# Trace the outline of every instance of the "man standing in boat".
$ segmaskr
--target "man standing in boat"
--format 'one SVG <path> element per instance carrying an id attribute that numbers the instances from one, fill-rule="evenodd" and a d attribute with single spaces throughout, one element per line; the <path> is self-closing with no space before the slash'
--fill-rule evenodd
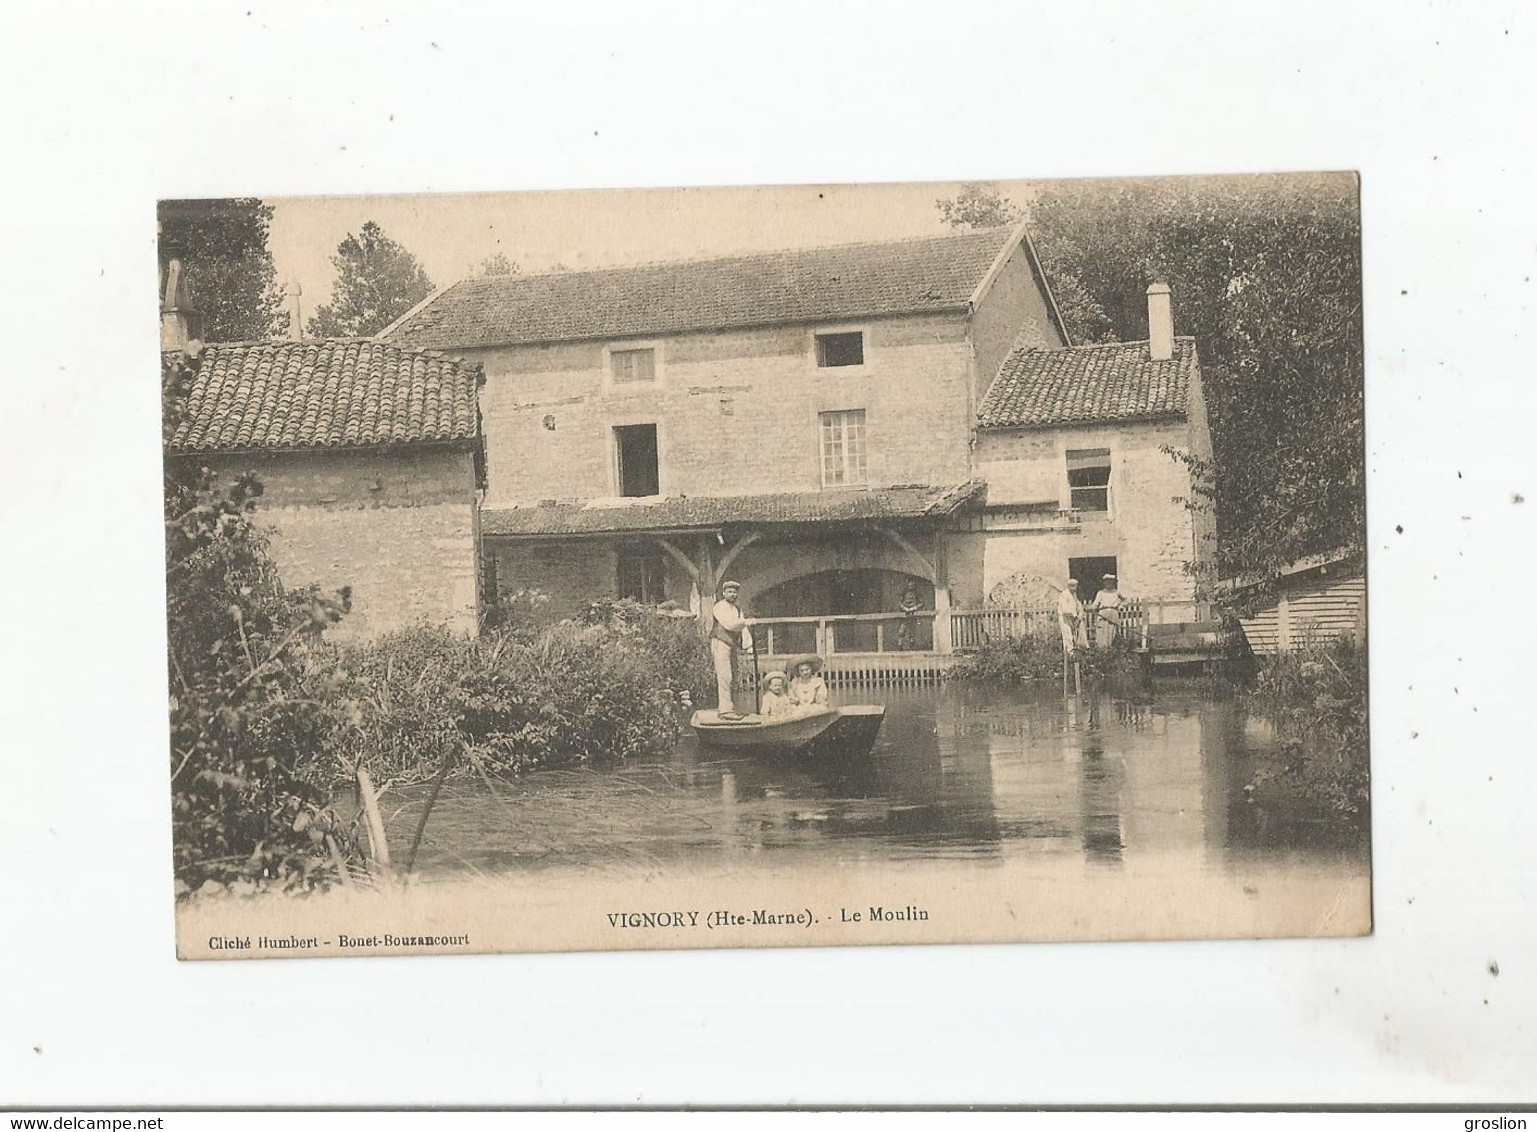
<path id="1" fill-rule="evenodd" d="M 713 622 L 710 638 L 710 648 L 717 681 L 717 711 L 722 718 L 741 718 L 733 703 L 734 665 L 736 650 L 739 643 L 745 648 L 752 648 L 750 630 L 753 620 L 744 616 L 737 601 L 741 587 L 738 581 L 728 580 L 721 585 L 721 598 L 715 604 L 712 611 Z"/>

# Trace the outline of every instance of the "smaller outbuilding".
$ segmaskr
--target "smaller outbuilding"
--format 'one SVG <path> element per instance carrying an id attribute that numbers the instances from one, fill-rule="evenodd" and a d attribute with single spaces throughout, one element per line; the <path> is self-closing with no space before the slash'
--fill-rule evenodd
<path id="1" fill-rule="evenodd" d="M 1253 579 L 1238 578 L 1226 584 L 1240 612 L 1240 621 L 1250 649 L 1257 656 L 1271 656 L 1347 638 L 1364 647 L 1366 639 L 1366 581 L 1361 555 L 1341 553 L 1299 559 L 1286 567 L 1266 586 Z"/>
<path id="2" fill-rule="evenodd" d="M 164 449 L 167 461 L 193 462 L 214 472 L 224 484 L 250 472 L 264 485 L 257 513 L 282 580 L 289 587 L 350 588 L 353 609 L 332 634 L 346 639 L 371 636 L 416 623 L 442 624 L 471 633 L 478 626 L 478 515 L 485 476 L 478 395 L 481 367 L 439 354 L 365 339 L 324 340 L 188 344 L 185 354 L 197 371 Z"/>

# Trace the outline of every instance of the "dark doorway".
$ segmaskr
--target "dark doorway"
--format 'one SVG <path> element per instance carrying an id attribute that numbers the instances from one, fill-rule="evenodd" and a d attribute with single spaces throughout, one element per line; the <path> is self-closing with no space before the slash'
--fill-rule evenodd
<path id="1" fill-rule="evenodd" d="M 1069 576 L 1078 582 L 1077 591 L 1080 601 L 1087 605 L 1091 602 L 1102 587 L 1103 575 L 1117 573 L 1117 559 L 1112 556 L 1107 557 L 1069 558 Z"/>
<path id="2" fill-rule="evenodd" d="M 666 600 L 664 564 L 660 554 L 644 552 L 625 552 L 621 551 L 617 558 L 618 591 L 621 598 L 631 599 L 646 604 L 658 604 Z"/>
<path id="3" fill-rule="evenodd" d="M 657 426 L 653 424 L 614 427 L 619 495 L 627 497 L 659 495 Z"/>

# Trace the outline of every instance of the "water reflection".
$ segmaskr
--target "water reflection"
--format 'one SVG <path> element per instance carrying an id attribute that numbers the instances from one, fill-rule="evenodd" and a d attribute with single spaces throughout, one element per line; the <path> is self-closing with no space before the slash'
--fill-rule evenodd
<path id="1" fill-rule="evenodd" d="M 944 858 L 986 861 L 1033 855 L 1077 859 L 1090 869 L 1123 869 L 1142 859 L 1191 869 L 1222 869 L 1244 860 L 1351 856 L 1363 863 L 1365 847 L 1356 837 L 1319 836 L 1319 829 L 1281 829 L 1256 820 L 1244 792 L 1254 760 L 1273 749 L 1275 737 L 1228 702 L 1180 689 L 1112 689 L 1070 697 L 958 686 L 920 690 L 862 690 L 859 697 L 887 704 L 886 722 L 871 757 L 841 766 L 810 767 L 787 759 L 716 752 L 685 738 L 667 762 L 531 775 L 491 791 L 482 783 L 446 789 L 432 817 L 419 859 L 423 872 L 526 869 L 553 863 L 611 867 L 698 865 L 705 868 L 770 859 L 812 868 L 859 862 Z M 424 792 L 407 791 L 396 799 L 392 830 L 412 829 Z"/>

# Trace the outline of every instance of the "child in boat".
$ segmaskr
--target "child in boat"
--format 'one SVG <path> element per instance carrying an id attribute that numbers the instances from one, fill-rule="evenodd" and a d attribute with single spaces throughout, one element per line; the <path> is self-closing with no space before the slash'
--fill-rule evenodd
<path id="1" fill-rule="evenodd" d="M 792 713 L 795 706 L 787 694 L 787 679 L 784 673 L 779 671 L 772 671 L 764 675 L 763 682 L 764 689 L 760 698 L 760 714 L 766 718 L 781 717 Z"/>
<path id="2" fill-rule="evenodd" d="M 829 701 L 826 683 L 820 676 L 821 661 L 819 657 L 811 657 L 800 661 L 795 667 L 795 676 L 789 683 L 788 696 L 793 703 L 803 709 L 829 707 Z"/>

